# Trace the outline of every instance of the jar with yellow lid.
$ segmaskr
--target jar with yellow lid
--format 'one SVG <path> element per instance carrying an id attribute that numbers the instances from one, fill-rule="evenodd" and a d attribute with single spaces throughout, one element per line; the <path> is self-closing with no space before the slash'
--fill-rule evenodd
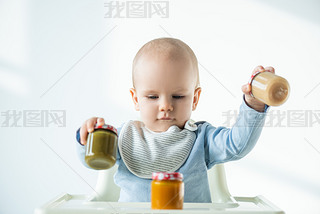
<path id="1" fill-rule="evenodd" d="M 116 163 L 117 145 L 117 141 L 118 139 L 117 134 L 117 130 L 113 126 L 104 124 L 103 126 L 96 126 L 93 132 L 89 133 L 86 146 L 85 161 L 88 165 L 90 167 L 97 170 L 108 169 L 112 167 Z"/>
<path id="2" fill-rule="evenodd" d="M 156 172 L 151 175 L 153 180 L 151 184 L 151 209 L 183 209 L 184 194 L 184 190 L 183 175 L 178 172 Z"/>

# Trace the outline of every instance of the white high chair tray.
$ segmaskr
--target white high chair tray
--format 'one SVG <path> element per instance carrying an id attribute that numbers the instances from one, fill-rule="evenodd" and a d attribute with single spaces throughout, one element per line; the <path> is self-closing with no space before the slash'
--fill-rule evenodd
<path id="1" fill-rule="evenodd" d="M 224 208 L 221 206 L 210 203 L 184 203 L 184 210 L 151 210 L 151 203 L 130 203 L 112 202 L 94 201 L 90 201 L 91 195 L 72 195 L 65 193 L 50 201 L 41 207 L 35 209 L 35 214 L 82 214 L 86 213 L 95 214 L 105 214 L 110 213 L 114 214 L 127 213 L 177 213 L 193 213 L 206 214 L 210 213 L 215 214 L 245 214 L 284 214 L 284 212 L 282 211 L 262 196 L 250 197 L 233 197 L 239 204 L 239 206 L 235 208 Z"/>

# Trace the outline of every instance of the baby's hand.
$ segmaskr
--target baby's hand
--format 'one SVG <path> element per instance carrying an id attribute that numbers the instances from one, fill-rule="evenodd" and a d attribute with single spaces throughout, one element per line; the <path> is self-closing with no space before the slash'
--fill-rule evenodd
<path id="1" fill-rule="evenodd" d="M 247 105 L 256 110 L 256 111 L 263 112 L 265 107 L 265 103 L 262 102 L 254 98 L 250 95 L 251 90 L 251 86 L 248 84 L 246 84 L 242 86 L 242 90 L 245 95 L 245 100 L 247 104 Z M 272 67 L 268 67 L 264 68 L 263 66 L 257 66 L 252 73 L 252 74 L 258 71 L 260 72 L 264 72 L 266 71 L 270 72 L 275 73 L 275 69 Z"/>
<path id="2" fill-rule="evenodd" d="M 84 122 L 80 129 L 80 135 L 81 143 L 82 145 L 86 145 L 87 141 L 87 137 L 89 132 L 92 133 L 96 124 L 99 126 L 101 125 L 101 126 L 105 124 L 105 122 L 103 118 L 93 117 Z"/>

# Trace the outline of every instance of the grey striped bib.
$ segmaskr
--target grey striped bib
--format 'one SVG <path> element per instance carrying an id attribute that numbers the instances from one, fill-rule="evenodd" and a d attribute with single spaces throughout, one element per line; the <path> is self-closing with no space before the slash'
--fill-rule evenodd
<path id="1" fill-rule="evenodd" d="M 175 171 L 181 167 L 187 159 L 195 141 L 196 135 L 193 131 L 197 129 L 196 125 L 188 122 L 183 130 L 176 126 L 172 126 L 165 132 L 157 133 L 146 128 L 142 122 L 138 121 L 129 121 L 122 127 L 118 142 L 119 144 L 119 151 L 122 159 L 130 172 L 139 177 L 144 178 L 151 178 L 152 172 Z"/>

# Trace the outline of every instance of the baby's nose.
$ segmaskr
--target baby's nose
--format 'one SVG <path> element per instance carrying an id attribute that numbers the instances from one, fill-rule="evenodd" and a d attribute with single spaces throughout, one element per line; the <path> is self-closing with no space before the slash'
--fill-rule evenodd
<path id="1" fill-rule="evenodd" d="M 161 111 L 173 111 L 173 106 L 171 102 L 167 99 L 163 99 L 160 104 L 159 109 Z"/>

